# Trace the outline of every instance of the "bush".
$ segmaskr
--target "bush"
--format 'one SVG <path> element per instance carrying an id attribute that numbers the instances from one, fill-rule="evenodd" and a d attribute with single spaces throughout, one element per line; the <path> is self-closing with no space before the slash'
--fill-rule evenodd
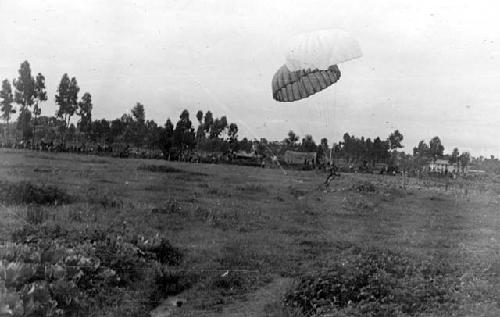
<path id="1" fill-rule="evenodd" d="M 140 170 L 159 173 L 184 173 L 192 175 L 202 176 L 206 176 L 207 174 L 199 172 L 193 172 L 180 169 L 169 166 L 163 165 L 141 165 L 136 169 Z"/>
<path id="2" fill-rule="evenodd" d="M 50 205 L 64 204 L 72 202 L 72 197 L 64 191 L 56 186 L 46 185 L 36 185 L 26 181 L 22 181 L 18 183 L 13 183 L 2 181 L 0 181 L 0 200 L 8 204 L 27 204 Z"/>
<path id="3" fill-rule="evenodd" d="M 161 239 L 158 243 L 150 245 L 142 245 L 141 248 L 142 251 L 154 254 L 156 260 L 162 264 L 176 266 L 181 264 L 183 257 L 183 255 L 178 248 L 173 247 L 167 239 Z"/>
<path id="4" fill-rule="evenodd" d="M 352 188 L 353 190 L 363 192 L 375 192 L 376 190 L 375 186 L 371 183 L 367 181 L 363 181 L 353 185 Z"/>
<path id="5" fill-rule="evenodd" d="M 166 240 L 158 235 L 153 237 L 135 236 L 130 234 L 122 235 L 111 229 L 100 229 L 77 231 L 71 231 L 54 224 L 47 223 L 43 225 L 28 225 L 12 234 L 14 242 L 0 247 L 0 271 L 10 272 L 5 284 L 8 290 L 0 290 L 0 302 L 9 299 L 9 308 L 24 307 L 16 316 L 74 316 L 96 311 L 119 313 L 115 308 L 126 306 L 130 312 L 127 316 L 140 315 L 144 310 L 153 308 L 149 301 L 153 297 L 161 300 L 160 296 L 172 294 L 181 291 L 192 285 L 175 273 L 166 274 L 161 265 L 179 265 L 184 255 Z M 127 301 L 126 295 L 136 293 L 133 304 Z"/>
<path id="6" fill-rule="evenodd" d="M 424 262 L 394 252 L 379 250 L 361 250 L 356 254 L 347 255 L 332 265 L 325 271 L 309 274 L 299 279 L 295 287 L 286 294 L 285 304 L 292 309 L 297 309 L 307 316 L 315 316 L 320 313 L 331 312 L 350 312 L 346 315 L 363 316 L 412 316 L 434 308 L 439 304 L 453 301 L 452 292 L 459 285 L 455 278 L 456 270 L 445 263 L 440 262 L 436 263 Z"/>

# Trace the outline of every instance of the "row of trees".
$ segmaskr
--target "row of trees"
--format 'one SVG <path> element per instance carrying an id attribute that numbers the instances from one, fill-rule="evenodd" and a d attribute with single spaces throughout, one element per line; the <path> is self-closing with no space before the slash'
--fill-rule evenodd
<path id="1" fill-rule="evenodd" d="M 197 129 L 192 122 L 188 110 L 184 110 L 175 125 L 169 118 L 162 127 L 152 120 L 146 120 L 145 107 L 139 102 L 127 113 L 114 120 L 92 120 L 92 95 L 86 91 L 79 100 L 80 88 L 76 78 L 63 73 L 54 99 L 58 107 L 54 116 L 42 116 L 42 103 L 48 100 L 45 78 L 40 72 L 33 78 L 30 64 L 25 60 L 20 66 L 17 78 L 11 81 L 4 78 L 0 92 L 1 115 L 7 125 L 6 139 L 10 140 L 9 125 L 13 115 L 17 112 L 16 104 L 19 110 L 16 129 L 21 131 L 21 139 L 27 143 L 30 139 L 34 144 L 36 139 L 50 141 L 57 139 L 63 143 L 70 142 L 91 142 L 105 144 L 121 143 L 153 149 L 160 149 L 164 152 L 187 152 L 195 149 L 201 151 L 220 152 L 257 149 L 260 154 L 266 154 L 269 145 L 266 139 L 254 143 L 246 138 L 238 142 L 238 126 L 234 123 L 229 123 L 226 116 L 216 118 L 210 110 L 204 113 L 200 110 L 196 113 Z M 394 158 L 398 148 L 402 148 L 403 135 L 397 129 L 385 139 L 358 137 L 345 133 L 342 140 L 329 147 L 327 138 L 322 138 L 318 146 L 311 135 L 306 135 L 301 139 L 291 130 L 284 142 L 284 149 L 309 152 L 317 152 L 320 159 L 332 151 L 336 157 L 354 161 L 387 162 Z M 460 162 L 466 164 L 471 160 L 468 152 L 460 154 L 458 148 L 454 149 L 451 156 L 444 156 L 444 148 L 439 137 L 433 137 L 428 144 L 422 140 L 413 150 L 413 156 L 422 159 L 449 158 L 451 163 Z M 76 126 L 70 121 L 75 114 L 79 117 Z"/>
<path id="2" fill-rule="evenodd" d="M 175 126 L 169 118 L 162 127 L 152 120 L 146 120 L 145 107 L 139 102 L 132 108 L 130 113 L 125 113 L 119 118 L 112 120 L 92 120 L 92 113 L 93 107 L 91 94 L 86 91 L 79 100 L 80 88 L 76 78 L 64 73 L 61 79 L 54 99 L 58 107 L 54 116 L 42 116 L 42 103 L 48 100 L 45 81 L 45 77 L 40 73 L 34 79 L 29 61 L 24 61 L 20 66 L 18 77 L 11 82 L 7 79 L 3 80 L 0 95 L 1 115 L 7 125 L 5 132 L 7 141 L 10 142 L 10 124 L 13 115 L 17 112 L 16 105 L 19 109 L 19 114 L 15 131 L 21 131 L 21 141 L 37 143 L 35 139 L 47 142 L 57 140 L 64 144 L 68 142 L 97 142 L 106 144 L 119 143 L 124 143 L 140 147 L 147 147 L 169 151 L 176 148 L 180 152 L 196 148 L 201 150 L 214 151 L 222 151 L 243 149 L 250 150 L 252 143 L 245 139 L 241 143 L 237 141 L 238 127 L 236 123 L 229 123 L 226 116 L 216 118 L 210 110 L 205 113 L 198 111 L 196 115 L 198 126 L 196 131 L 189 115 L 189 111 L 183 110 Z M 70 121 L 75 114 L 79 117 L 76 125 Z"/>
<path id="3" fill-rule="evenodd" d="M 459 149 L 455 147 L 450 155 L 445 155 L 444 153 L 445 147 L 441 142 L 440 138 L 436 136 L 431 139 L 428 144 L 422 139 L 417 146 L 413 148 L 413 156 L 419 159 L 423 160 L 434 159 L 447 159 L 450 163 L 454 164 L 458 163 L 463 166 L 467 166 L 471 161 L 471 157 L 470 153 L 466 152 L 460 153 Z"/>
<path id="4" fill-rule="evenodd" d="M 9 134 L 10 130 L 9 125 L 13 114 L 17 113 L 16 104 L 19 109 L 19 115 L 17 119 L 17 130 L 21 130 L 22 140 L 27 142 L 31 139 L 34 141 L 36 129 L 42 112 L 41 104 L 48 100 L 46 89 L 45 77 L 40 72 L 33 78 L 30 64 L 25 60 L 20 66 L 18 73 L 18 77 L 11 82 L 7 79 L 2 80 L 2 87 L 0 91 L 0 105 L 1 117 L 7 124 L 6 135 L 6 140 L 10 140 Z M 56 118 L 62 120 L 56 120 L 57 124 L 64 123 L 60 126 L 63 131 L 70 129 L 71 117 L 76 113 L 80 117 L 78 124 L 81 131 L 85 131 L 89 128 L 91 120 L 92 104 L 92 98 L 90 93 L 85 92 L 80 101 L 78 99 L 78 94 L 80 90 L 78 83 L 75 77 L 70 78 L 68 74 L 64 74 L 61 79 L 55 98 L 55 102 L 59 106 L 56 112 Z"/>
<path id="5" fill-rule="evenodd" d="M 382 140 L 379 136 L 374 139 L 361 137 L 361 138 L 345 133 L 342 141 L 333 144 L 332 148 L 329 147 L 327 138 L 322 138 L 319 145 L 316 144 L 311 135 L 307 135 L 299 142 L 299 138 L 294 131 L 289 131 L 288 137 L 284 139 L 284 143 L 288 149 L 307 152 L 317 152 L 317 157 L 321 159 L 329 156 L 328 152 L 331 151 L 336 158 L 343 158 L 349 161 L 386 162 L 391 156 L 390 150 L 394 150 L 403 147 L 401 143 L 403 139 L 403 135 L 396 129 L 386 140 Z"/>

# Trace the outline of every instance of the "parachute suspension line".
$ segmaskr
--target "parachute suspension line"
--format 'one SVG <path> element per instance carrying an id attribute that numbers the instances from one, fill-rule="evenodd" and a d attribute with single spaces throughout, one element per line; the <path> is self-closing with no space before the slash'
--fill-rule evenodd
<path id="1" fill-rule="evenodd" d="M 227 106 L 215 96 L 199 81 L 192 75 L 190 73 L 189 77 L 202 88 L 202 89 L 214 102 L 222 107 L 228 114 L 232 113 L 228 106 Z M 243 121 L 239 122 L 252 134 L 254 138 L 259 138 L 258 134 Z M 279 163 L 279 160 L 277 163 L 278 166 L 285 176 L 289 176 L 288 175 L 284 169 Z M 272 154 L 277 156 L 269 146 L 265 145 L 265 146 Z"/>

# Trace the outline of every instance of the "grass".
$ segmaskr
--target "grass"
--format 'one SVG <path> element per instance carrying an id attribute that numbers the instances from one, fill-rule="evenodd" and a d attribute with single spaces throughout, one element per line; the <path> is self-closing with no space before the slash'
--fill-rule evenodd
<path id="1" fill-rule="evenodd" d="M 19 204 L 55 205 L 60 204 L 66 204 L 71 202 L 74 199 L 62 189 L 56 186 L 41 184 L 43 185 L 34 184 L 30 181 L 10 182 L 0 181 L 0 199 L 3 203 L 12 205 Z"/>
<path id="2" fill-rule="evenodd" d="M 44 232 L 43 226 L 59 226 L 67 235 L 66 240 L 76 245 L 80 242 L 79 232 L 101 232 L 150 238 L 160 234 L 166 243 L 147 253 L 159 266 L 135 282 L 133 289 L 143 293 L 138 297 L 148 305 L 138 304 L 131 292 L 110 291 L 108 316 L 119 316 L 128 310 L 138 312 L 155 307 L 166 297 L 176 294 L 186 299 L 186 303 L 175 311 L 176 316 L 233 316 L 238 312 L 256 316 L 296 316 L 317 314 L 307 305 L 293 304 L 295 291 L 324 308 L 316 299 L 324 299 L 311 291 L 311 285 L 323 285 L 334 316 L 498 316 L 498 265 L 500 258 L 496 241 L 500 241 L 500 219 L 498 215 L 498 196 L 500 184 L 495 177 L 480 184 L 472 180 L 458 180 L 447 185 L 438 179 L 409 179 L 403 184 L 401 178 L 381 175 L 345 174 L 331 182 L 327 193 L 321 185 L 325 176 L 311 171 L 288 171 L 286 176 L 280 170 L 228 165 L 170 163 L 142 160 L 100 159 L 82 155 L 3 151 L 0 155 L 0 187 L 11 194 L 0 194 L 0 239 L 12 241 L 29 220 L 28 210 L 37 210 L 46 215 L 30 224 L 35 232 Z M 321 278 L 352 290 L 347 300 L 337 304 L 338 290 L 318 282 Z M 123 305 L 117 308 L 111 299 L 122 298 Z M 101 248 L 103 259 L 107 250 L 117 250 L 108 245 Z M 57 161 L 57 172 L 53 172 L 52 161 Z M 178 259 L 169 263 L 166 258 Z"/>
<path id="3" fill-rule="evenodd" d="M 454 293 L 460 289 L 460 281 L 457 277 L 459 270 L 445 262 L 435 261 L 429 262 L 388 250 L 372 249 L 356 249 L 343 252 L 337 258 L 334 263 L 329 264 L 326 270 L 302 276 L 294 287 L 287 293 L 285 301 L 293 310 L 298 311 L 307 316 L 311 316 L 323 313 L 334 313 L 346 315 L 381 316 L 413 316 L 431 311 L 442 306 L 450 307 L 455 304 Z"/>
<path id="4" fill-rule="evenodd" d="M 162 165 L 140 164 L 137 169 L 143 171 L 148 171 L 158 173 L 182 173 L 199 176 L 206 176 L 207 174 L 200 172 L 194 172 L 181 169 L 170 166 L 164 165 Z"/>

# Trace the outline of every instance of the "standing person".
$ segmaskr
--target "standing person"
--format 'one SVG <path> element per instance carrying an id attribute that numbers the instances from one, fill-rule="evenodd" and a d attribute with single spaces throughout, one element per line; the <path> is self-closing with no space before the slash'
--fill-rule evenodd
<path id="1" fill-rule="evenodd" d="M 331 181 L 336 177 L 334 176 L 339 176 L 341 175 L 337 173 L 338 169 L 335 164 L 334 162 L 333 162 L 327 164 L 327 172 L 328 174 L 324 184 L 327 190 L 329 186 Z"/>

